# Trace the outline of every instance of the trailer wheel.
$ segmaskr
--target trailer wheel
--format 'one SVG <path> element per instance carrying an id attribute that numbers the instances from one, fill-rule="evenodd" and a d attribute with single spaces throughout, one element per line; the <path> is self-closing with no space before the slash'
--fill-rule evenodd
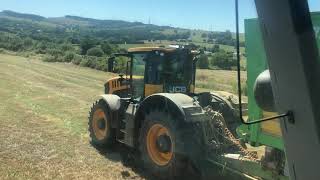
<path id="1" fill-rule="evenodd" d="M 146 117 L 142 126 L 140 130 L 140 135 L 139 139 L 141 156 L 144 166 L 148 170 L 153 174 L 161 178 L 171 178 L 179 175 L 183 168 L 182 164 L 183 158 L 176 152 L 180 152 L 176 149 L 178 148 L 176 142 L 178 141 L 179 137 L 178 138 L 176 123 L 174 123 L 174 119 L 168 114 L 163 112 L 151 111 Z"/>
<path id="2" fill-rule="evenodd" d="M 101 146 L 110 146 L 114 144 L 115 142 L 115 129 L 111 128 L 109 111 L 107 105 L 103 100 L 99 100 L 95 102 L 91 108 L 91 110 L 89 113 L 89 120 L 88 124 L 90 137 L 91 139 L 91 144 L 103 147 Z"/>

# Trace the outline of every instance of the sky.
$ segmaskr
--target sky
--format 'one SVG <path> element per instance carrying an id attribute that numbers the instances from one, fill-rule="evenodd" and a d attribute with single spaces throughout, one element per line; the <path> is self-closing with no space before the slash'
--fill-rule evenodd
<path id="1" fill-rule="evenodd" d="M 72 0 L 0 0 L 0 10 L 10 10 L 25 13 L 30 13 L 48 17 L 59 17 L 67 15 L 72 15 L 100 19 L 108 19 L 132 21 L 137 21 L 145 23 L 151 22 L 152 24 L 161 25 L 169 25 L 174 27 L 178 27 L 192 29 L 197 29 L 219 31 L 229 30 L 234 31 L 235 27 L 234 0 L 156 0 Z M 254 0 L 239 0 L 240 22 L 241 22 L 240 31 L 243 32 L 243 19 L 257 17 L 254 2 Z M 320 0 L 309 0 L 309 4 L 311 11 L 320 11 Z"/>

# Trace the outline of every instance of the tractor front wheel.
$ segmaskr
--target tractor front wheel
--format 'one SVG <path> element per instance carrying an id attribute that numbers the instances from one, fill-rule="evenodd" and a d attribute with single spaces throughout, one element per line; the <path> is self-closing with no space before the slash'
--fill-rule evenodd
<path id="1" fill-rule="evenodd" d="M 98 146 L 110 146 L 114 144 L 115 142 L 115 131 L 111 126 L 110 121 L 110 117 L 107 104 L 102 100 L 97 100 L 93 105 L 90 112 L 89 113 L 89 122 L 88 124 L 89 128 L 89 132 L 91 139 L 91 143 Z"/>

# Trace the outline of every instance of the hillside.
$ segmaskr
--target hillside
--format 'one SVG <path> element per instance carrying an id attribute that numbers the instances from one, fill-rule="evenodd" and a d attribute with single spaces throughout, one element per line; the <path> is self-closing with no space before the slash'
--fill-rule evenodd
<path id="1" fill-rule="evenodd" d="M 89 139 L 87 131 L 87 114 L 92 103 L 103 91 L 103 85 L 106 80 L 115 75 L 113 74 L 64 63 L 48 63 L 33 59 L 16 56 L 0 54 L 0 95 L 0 137 L 1 141 L 0 150 L 0 179 L 43 179 L 47 178 L 66 179 L 103 179 L 107 177 L 111 179 L 141 179 L 141 173 L 138 169 L 134 171 L 123 165 L 119 154 L 112 152 L 99 152 L 89 144 Z M 236 83 L 236 74 L 229 71 L 199 71 L 197 79 L 202 91 L 211 88 L 219 90 L 232 90 L 232 83 Z M 211 85 L 203 82 L 209 80 Z M 210 74 L 210 77 L 205 76 Z"/>
<path id="2" fill-rule="evenodd" d="M 48 38 L 52 40 L 57 40 L 61 39 L 72 38 L 75 40 L 80 39 L 85 36 L 89 36 L 93 38 L 112 41 L 119 43 L 133 43 L 144 40 L 171 40 L 188 39 L 192 42 L 201 43 L 209 38 L 200 36 L 203 34 L 211 34 L 216 38 L 223 37 L 225 32 L 212 32 L 201 30 L 193 30 L 180 28 L 176 28 L 168 26 L 159 26 L 151 24 L 146 24 L 139 22 L 130 22 L 119 20 L 103 20 L 67 15 L 63 17 L 50 17 L 48 18 L 37 15 L 20 13 L 7 10 L 0 12 L 0 31 L 9 32 L 9 33 L 18 34 L 22 36 L 30 36 L 37 39 L 44 39 Z M 53 39 L 49 38 L 53 36 Z"/>
<path id="3" fill-rule="evenodd" d="M 168 26 L 160 26 L 145 24 L 138 22 L 130 22 L 118 20 L 100 20 L 67 15 L 63 17 L 47 18 L 41 16 L 29 14 L 23 14 L 11 11 L 2 11 L 0 14 L 0 31 L 3 31 L 32 37 L 41 36 L 37 39 L 43 39 L 53 37 L 61 39 L 69 38 L 80 39 L 81 37 L 88 36 L 98 39 L 110 40 L 118 42 L 122 42 L 126 40 L 129 42 L 134 42 L 146 39 L 164 39 L 172 35 L 165 35 L 164 31 L 170 29 L 176 29 Z M 177 29 L 177 34 L 174 36 L 181 36 L 181 38 L 188 38 L 185 33 L 189 31 L 183 29 Z"/>
<path id="4" fill-rule="evenodd" d="M 28 55 L 43 54 L 43 60 L 49 62 L 71 62 L 75 64 L 89 67 L 104 71 L 107 69 L 106 64 L 106 59 L 116 53 L 121 53 L 126 52 L 128 48 L 140 46 L 168 46 L 171 44 L 178 44 L 182 45 L 205 54 L 198 62 L 198 67 L 204 69 L 212 69 L 235 70 L 236 62 L 234 54 L 235 49 L 234 46 L 235 42 L 234 35 L 231 31 L 219 32 L 212 32 L 201 30 L 193 30 L 148 24 L 144 24 L 140 22 L 130 22 L 119 20 L 103 20 L 73 16 L 67 15 L 63 17 L 48 18 L 31 14 L 24 14 L 11 11 L 2 11 L 0 14 L 0 52 L 7 50 L 25 54 Z M 241 40 L 241 57 L 244 61 L 241 62 L 241 68 L 245 71 L 245 55 L 244 42 Z"/>

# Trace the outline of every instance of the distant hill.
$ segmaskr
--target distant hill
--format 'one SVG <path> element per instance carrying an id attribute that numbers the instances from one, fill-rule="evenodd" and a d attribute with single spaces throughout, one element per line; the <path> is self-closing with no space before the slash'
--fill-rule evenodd
<path id="1" fill-rule="evenodd" d="M 47 18 L 38 15 L 30 14 L 18 13 L 13 11 L 7 10 L 3 10 L 5 11 L 0 12 L 0 15 L 3 16 L 12 17 L 19 18 L 28 19 L 36 21 L 41 21 L 46 19 Z"/>
<path id="2" fill-rule="evenodd" d="M 48 18 L 31 14 L 24 14 L 6 10 L 1 12 L 0 13 L 0 31 L 1 31 L 28 36 L 36 36 L 50 39 L 51 37 L 62 38 L 74 37 L 75 38 L 80 38 L 84 36 L 88 36 L 93 38 L 121 42 L 134 42 L 149 39 L 186 39 L 191 35 L 188 29 L 175 28 L 167 26 L 161 26 L 146 24 L 139 22 L 130 22 L 119 20 L 101 20 L 68 15 L 63 17 Z M 172 34 L 168 34 L 162 33 L 169 29 L 174 29 L 176 33 Z"/>
<path id="3" fill-rule="evenodd" d="M 140 22 L 130 22 L 119 20 L 101 20 L 76 16 L 67 15 L 63 17 L 51 17 L 47 18 L 42 16 L 32 14 L 20 13 L 8 10 L 3 10 L 5 11 L 0 12 L 0 18 L 18 18 L 15 20 L 24 20 L 41 21 L 65 26 L 74 25 L 90 26 L 94 26 L 106 28 L 121 28 L 125 27 L 146 26 L 155 27 L 166 28 L 170 28 L 172 27 L 166 26 L 160 26 L 154 25 L 144 24 Z"/>
<path id="4" fill-rule="evenodd" d="M 235 42 L 234 35 L 231 31 L 219 32 L 186 29 L 167 26 L 161 26 L 150 24 L 146 24 L 139 22 L 131 22 L 119 20 L 103 20 L 67 15 L 63 17 L 44 17 L 32 14 L 21 13 L 5 10 L 0 13 L 0 52 L 11 51 L 28 54 L 39 54 L 43 55 L 43 60 L 50 62 L 71 62 L 78 65 L 89 67 L 101 70 L 106 70 L 106 57 L 110 57 L 114 53 L 121 53 L 126 52 L 128 48 L 140 46 L 166 46 L 173 44 L 187 45 L 191 48 L 200 50 L 206 53 L 210 58 L 210 64 L 208 57 L 207 69 L 211 65 L 215 66 L 215 61 L 213 56 L 221 56 L 227 59 L 226 62 L 233 62 L 233 54 Z M 241 52 L 244 52 L 244 41 L 240 42 Z M 221 67 L 229 70 L 233 64 L 227 63 L 229 67 Z M 125 70 L 123 65 L 121 70 Z"/>
<path id="5" fill-rule="evenodd" d="M 153 40 L 166 40 L 170 42 L 193 43 L 199 46 L 206 47 L 211 47 L 215 44 L 220 44 L 230 46 L 234 46 L 235 42 L 234 33 L 229 31 L 223 32 L 213 32 L 201 30 L 195 30 L 165 26 L 161 26 L 150 24 L 146 24 L 139 22 L 131 22 L 120 20 L 103 20 L 67 15 L 63 17 L 47 17 L 31 14 L 20 13 L 8 10 L 0 11 L 0 32 L 9 33 L 22 38 L 28 37 L 34 40 L 56 43 L 69 42 L 73 44 L 79 44 L 84 39 L 91 39 L 97 42 L 107 41 L 113 44 L 139 44 Z M 241 40 L 243 41 L 243 35 L 241 35 Z M 242 41 L 241 45 L 244 46 Z"/>

